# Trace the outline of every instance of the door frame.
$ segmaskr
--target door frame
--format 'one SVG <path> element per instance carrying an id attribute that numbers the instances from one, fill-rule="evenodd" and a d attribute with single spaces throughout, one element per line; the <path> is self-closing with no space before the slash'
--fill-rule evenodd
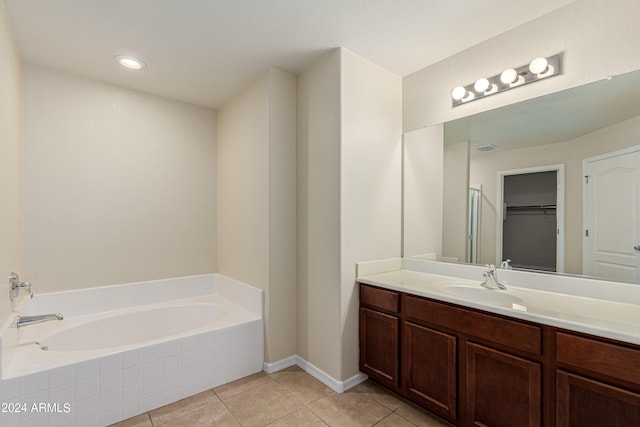
<path id="1" fill-rule="evenodd" d="M 582 218 L 582 274 L 585 274 L 586 266 L 589 265 L 588 252 L 587 248 L 590 241 L 587 240 L 586 233 L 586 225 L 590 223 L 590 218 L 588 215 L 588 189 L 586 181 L 588 164 L 591 163 L 615 157 L 631 154 L 636 152 L 640 152 L 640 145 L 633 146 L 618 150 L 583 159 L 582 166 Z"/>
<path id="2" fill-rule="evenodd" d="M 498 171 L 498 175 L 496 211 L 496 265 L 500 265 L 503 260 L 503 221 L 505 216 L 504 201 L 504 176 L 517 175 L 542 172 L 556 172 L 557 180 L 556 209 L 556 232 L 557 236 L 556 241 L 556 272 L 563 273 L 565 266 L 565 167 L 564 163 L 552 165 L 532 167 L 502 171 Z"/>
<path id="3" fill-rule="evenodd" d="M 468 204 L 467 231 L 467 236 L 468 236 L 466 249 L 467 261 L 469 263 L 475 264 L 479 263 L 480 255 L 481 224 L 482 218 L 482 199 L 483 193 L 482 184 L 473 184 L 469 186 L 469 192 L 472 190 L 478 192 L 477 211 L 476 222 L 472 224 L 471 206 L 470 199 Z"/>

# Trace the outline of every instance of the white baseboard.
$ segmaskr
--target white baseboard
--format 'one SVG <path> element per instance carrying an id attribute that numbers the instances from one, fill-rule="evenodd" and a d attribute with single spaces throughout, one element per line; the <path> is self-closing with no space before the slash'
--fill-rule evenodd
<path id="1" fill-rule="evenodd" d="M 297 355 L 294 355 L 273 363 L 264 363 L 264 371 L 267 373 L 273 373 L 294 365 L 299 367 L 338 393 L 342 393 L 355 386 L 365 381 L 369 377 L 365 374 L 359 373 L 344 381 L 337 380 L 311 363 Z"/>
<path id="2" fill-rule="evenodd" d="M 264 372 L 270 374 L 284 369 L 296 365 L 297 357 L 299 357 L 294 355 L 273 363 L 264 362 L 263 367 Z"/>

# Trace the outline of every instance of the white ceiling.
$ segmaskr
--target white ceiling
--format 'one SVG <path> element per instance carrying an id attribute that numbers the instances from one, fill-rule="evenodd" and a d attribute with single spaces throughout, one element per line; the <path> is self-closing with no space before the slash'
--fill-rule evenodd
<path id="1" fill-rule="evenodd" d="M 569 0 L 224 0 L 4 0 L 18 49 L 26 62 L 68 71 L 94 79 L 210 108 L 216 108 L 242 87 L 259 71 L 273 65 L 296 74 L 332 48 L 341 46 L 374 62 L 400 76 L 407 75 L 492 37 L 574 1 Z M 118 54 L 138 56 L 147 63 L 147 69 L 137 73 L 121 69 L 112 58 Z"/>

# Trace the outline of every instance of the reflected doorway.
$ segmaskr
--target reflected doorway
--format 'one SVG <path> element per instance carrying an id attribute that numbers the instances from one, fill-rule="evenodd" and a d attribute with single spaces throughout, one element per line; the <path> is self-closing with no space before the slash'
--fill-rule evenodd
<path id="1" fill-rule="evenodd" d="M 564 165 L 549 166 L 499 172 L 498 199 L 498 216 L 496 247 L 496 262 L 500 264 L 501 260 L 510 259 L 514 268 L 559 272 L 564 271 Z"/>
<path id="2" fill-rule="evenodd" d="M 635 283 L 640 283 L 640 145 L 628 149 L 610 153 L 584 160 L 583 167 L 584 174 L 583 189 L 584 198 L 583 215 L 584 232 L 583 237 L 583 274 Z"/>

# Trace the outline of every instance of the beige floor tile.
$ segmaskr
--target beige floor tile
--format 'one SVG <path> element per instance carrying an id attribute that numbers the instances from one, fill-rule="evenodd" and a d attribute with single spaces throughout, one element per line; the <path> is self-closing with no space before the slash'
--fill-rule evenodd
<path id="1" fill-rule="evenodd" d="M 272 427 L 298 427 L 302 426 L 307 427 L 322 427 L 328 425 L 314 414 L 309 409 L 305 407 L 272 423 L 267 426 Z"/>
<path id="2" fill-rule="evenodd" d="M 356 393 L 345 393 L 339 394 L 335 393 L 327 396 L 308 405 L 309 409 L 326 423 L 333 427 L 336 426 L 346 426 L 350 427 L 361 426 L 371 426 L 388 416 L 392 411 L 364 394 Z"/>
<path id="3" fill-rule="evenodd" d="M 388 390 L 374 382 L 369 380 L 368 380 L 350 389 L 345 393 L 357 393 L 366 395 L 385 406 L 393 411 L 399 408 L 400 405 L 406 402 L 404 398 Z"/>
<path id="4" fill-rule="evenodd" d="M 112 425 L 111 427 L 154 427 L 147 413 L 145 413 L 128 419 Z"/>
<path id="5" fill-rule="evenodd" d="M 213 390 L 218 397 L 223 400 L 271 381 L 271 379 L 265 372 L 260 372 L 240 379 L 215 388 Z"/>
<path id="6" fill-rule="evenodd" d="M 413 423 L 419 427 L 451 427 L 451 425 L 443 420 L 409 403 L 403 403 L 395 412 L 397 414 Z"/>
<path id="7" fill-rule="evenodd" d="M 292 394 L 302 403 L 306 405 L 327 395 L 334 392 L 331 389 L 307 373 L 301 370 L 297 370 L 286 372 L 282 371 L 271 377 L 274 381 Z"/>
<path id="8" fill-rule="evenodd" d="M 403 418 L 395 413 L 391 413 L 391 414 L 375 425 L 375 427 L 416 427 L 416 425 Z"/>
<path id="9" fill-rule="evenodd" d="M 303 369 L 296 365 L 295 365 L 288 367 L 274 373 L 268 375 L 271 376 L 269 377 L 276 378 L 284 373 L 291 372 L 305 372 Z"/>
<path id="10" fill-rule="evenodd" d="M 172 420 L 165 424 L 154 424 L 154 426 L 169 427 L 239 427 L 240 425 L 236 419 L 232 415 L 225 406 L 223 402 L 219 401 L 202 407 L 178 418 Z"/>
<path id="11" fill-rule="evenodd" d="M 206 391 L 195 395 L 157 409 L 150 412 L 150 416 L 155 426 L 163 424 L 169 421 L 183 416 L 207 405 L 220 401 L 218 397 L 211 391 Z"/>
<path id="12" fill-rule="evenodd" d="M 294 412 L 302 407 L 302 403 L 298 400 L 289 392 L 273 381 L 269 378 L 269 382 L 242 392 L 224 400 L 223 401 L 233 416 L 245 427 L 260 426 L 264 426 Z"/>

